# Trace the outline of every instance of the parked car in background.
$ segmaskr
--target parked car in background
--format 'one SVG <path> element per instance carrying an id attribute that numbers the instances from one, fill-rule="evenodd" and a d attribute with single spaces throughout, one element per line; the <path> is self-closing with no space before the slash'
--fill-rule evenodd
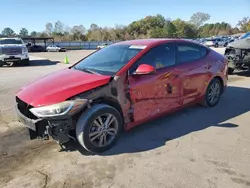
<path id="1" fill-rule="evenodd" d="M 250 70 L 250 35 L 248 38 L 246 34 L 245 33 L 245 37 L 243 37 L 243 39 L 236 40 L 233 42 L 228 44 L 228 45 L 225 51 L 225 55 L 227 58 L 229 62 L 229 66 L 228 70 L 229 74 L 231 74 L 235 71 L 233 70 L 246 70 L 246 69 Z"/>
<path id="2" fill-rule="evenodd" d="M 204 41 L 204 45 L 209 47 L 213 47 L 217 48 L 221 46 L 226 47 L 228 45 L 228 41 L 221 38 L 212 38 L 210 39 L 206 39 L 206 41 Z"/>
<path id="3" fill-rule="evenodd" d="M 31 138 L 52 136 L 61 145 L 69 141 L 70 133 L 74 131 L 77 140 L 84 148 L 93 153 L 102 152 L 113 146 L 121 135 L 123 130 L 128 130 L 140 124 L 188 106 L 199 103 L 207 107 L 213 107 L 217 105 L 224 90 L 227 85 L 227 61 L 224 56 L 207 47 L 191 41 L 176 39 L 147 39 L 121 42 L 108 46 L 101 50 L 95 52 L 68 68 L 42 78 L 22 87 L 16 95 L 17 111 L 19 119 L 29 130 Z"/>
<path id="4" fill-rule="evenodd" d="M 107 43 L 103 45 L 98 45 L 97 48 L 98 50 L 103 48 L 109 45 Z"/>
<path id="5" fill-rule="evenodd" d="M 248 32 L 246 33 L 239 38 L 239 39 L 243 39 L 250 38 L 250 32 Z"/>
<path id="6" fill-rule="evenodd" d="M 29 49 L 30 52 L 45 52 L 46 51 L 44 46 L 36 45 L 32 45 L 34 46 L 30 46 Z"/>
<path id="7" fill-rule="evenodd" d="M 8 65 L 11 66 L 16 64 L 25 65 L 29 65 L 30 63 L 29 59 L 28 50 L 25 44 L 22 39 L 18 38 L 0 38 L 0 67 L 4 65 Z"/>
<path id="8" fill-rule="evenodd" d="M 60 47 L 56 45 L 51 45 L 49 46 L 45 49 L 49 52 L 66 52 L 66 48 Z"/>

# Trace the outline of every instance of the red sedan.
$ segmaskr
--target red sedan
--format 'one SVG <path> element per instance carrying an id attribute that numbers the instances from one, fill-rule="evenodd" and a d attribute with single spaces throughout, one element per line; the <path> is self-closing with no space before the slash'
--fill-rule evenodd
<path id="1" fill-rule="evenodd" d="M 31 140 L 38 137 L 46 138 L 50 136 L 61 145 L 69 141 L 71 133 L 75 131 L 78 142 L 86 149 L 91 152 L 101 152 L 107 150 L 115 144 L 122 132 L 142 123 L 193 104 L 200 103 L 208 107 L 216 106 L 227 85 L 227 62 L 224 57 L 211 49 L 199 44 L 184 40 L 174 39 L 149 39 L 145 40 L 134 40 L 117 43 L 106 47 L 86 57 L 71 67 L 51 74 L 21 88 L 16 95 L 18 118 L 28 128 Z"/>

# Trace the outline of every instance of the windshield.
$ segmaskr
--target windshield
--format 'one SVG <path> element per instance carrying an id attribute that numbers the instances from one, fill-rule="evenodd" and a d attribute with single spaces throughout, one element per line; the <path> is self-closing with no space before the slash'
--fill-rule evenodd
<path id="1" fill-rule="evenodd" d="M 0 39 L 0 44 L 23 44 L 22 40 L 20 39 Z"/>
<path id="2" fill-rule="evenodd" d="M 114 75 L 125 65 L 127 64 L 129 60 L 130 60 L 139 53 L 142 49 L 143 48 L 134 47 L 130 45 L 111 45 L 113 46 L 108 46 L 105 48 L 96 52 L 88 57 L 84 59 L 73 67 L 75 69 L 85 71 L 99 73 L 97 74 L 109 75 L 113 76 Z"/>
<path id="3" fill-rule="evenodd" d="M 250 32 L 246 33 L 239 39 L 241 39 L 250 38 Z"/>

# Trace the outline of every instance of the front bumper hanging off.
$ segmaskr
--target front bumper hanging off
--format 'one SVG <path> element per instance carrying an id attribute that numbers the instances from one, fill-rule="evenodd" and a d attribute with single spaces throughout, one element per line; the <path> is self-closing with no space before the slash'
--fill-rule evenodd
<path id="1" fill-rule="evenodd" d="M 42 119 L 33 119 L 29 118 L 22 114 L 18 108 L 17 106 L 16 109 L 19 122 L 21 122 L 28 130 L 31 141 L 33 139 L 49 139 L 49 135 L 50 136 L 60 144 L 64 144 L 70 140 L 69 133 L 69 132 L 72 128 L 72 120 L 70 119 L 46 119 L 48 120 Z"/>

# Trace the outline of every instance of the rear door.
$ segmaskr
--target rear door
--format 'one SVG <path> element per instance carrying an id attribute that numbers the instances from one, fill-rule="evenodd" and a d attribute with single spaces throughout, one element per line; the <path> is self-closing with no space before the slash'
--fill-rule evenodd
<path id="1" fill-rule="evenodd" d="M 178 43 L 176 48 L 178 65 L 175 70 L 177 74 L 181 77 L 182 87 L 182 99 L 183 105 L 186 105 L 195 101 L 202 97 L 204 91 L 204 87 L 206 87 L 206 82 L 208 75 L 208 73 L 207 68 L 211 68 L 211 66 L 207 61 L 205 57 L 207 52 L 206 53 L 206 48 L 202 50 L 203 47 L 197 44 L 190 43 L 186 42 L 181 42 L 183 43 Z"/>
<path id="2" fill-rule="evenodd" d="M 176 65 L 175 44 L 165 44 L 156 47 L 152 49 L 147 53 L 137 62 L 129 70 L 130 74 L 128 80 L 129 81 L 130 93 L 132 102 L 132 106 L 134 117 L 134 121 L 144 121 L 171 110 L 180 107 L 181 81 L 178 76 L 175 72 L 174 69 Z M 132 74 L 140 64 L 148 64 L 153 66 L 156 68 L 156 72 L 154 74 L 146 75 L 134 75 Z"/>

